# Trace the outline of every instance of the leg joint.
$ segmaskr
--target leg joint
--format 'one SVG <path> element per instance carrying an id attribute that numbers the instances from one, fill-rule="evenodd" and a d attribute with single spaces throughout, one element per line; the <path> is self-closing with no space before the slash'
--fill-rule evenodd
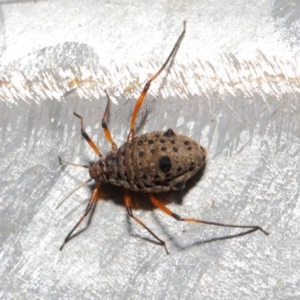
<path id="1" fill-rule="evenodd" d="M 102 121 L 102 128 L 104 129 L 108 129 L 106 122 L 103 120 Z"/>
<path id="2" fill-rule="evenodd" d="M 172 218 L 173 216 L 176 220 L 180 221 L 183 221 L 184 219 L 178 215 L 174 213 L 172 213 Z"/>
<path id="3" fill-rule="evenodd" d="M 131 207 L 127 206 L 126 208 L 128 213 L 130 217 L 133 217 L 133 215 Z"/>
<path id="4" fill-rule="evenodd" d="M 145 84 L 144 91 L 148 91 L 148 90 L 150 87 L 152 80 L 150 80 Z"/>

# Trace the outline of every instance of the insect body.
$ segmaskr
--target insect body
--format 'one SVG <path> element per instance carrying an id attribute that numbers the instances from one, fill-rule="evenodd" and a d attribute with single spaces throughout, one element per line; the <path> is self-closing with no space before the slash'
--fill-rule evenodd
<path id="1" fill-rule="evenodd" d="M 187 180 L 194 176 L 204 164 L 206 154 L 206 150 L 191 139 L 185 136 L 176 134 L 171 128 L 164 132 L 154 132 L 145 134 L 125 143 L 116 151 L 112 151 L 104 158 L 95 163 L 89 167 L 90 177 L 96 181 L 108 182 L 114 185 L 121 186 L 132 191 L 137 191 L 147 193 L 157 193 L 172 190 L 183 190 Z"/>
<path id="2" fill-rule="evenodd" d="M 93 209 L 95 207 L 102 184 L 110 183 L 116 186 L 124 187 L 124 202 L 129 216 L 148 231 L 168 253 L 165 242 L 161 239 L 153 232 L 139 219 L 133 214 L 132 209 L 130 191 L 136 191 L 146 193 L 153 205 L 174 218 L 179 221 L 199 223 L 226 227 L 241 228 L 248 230 L 230 237 L 235 237 L 245 235 L 253 232 L 259 230 L 268 236 L 268 233 L 259 226 L 245 225 L 236 225 L 213 222 L 190 218 L 183 218 L 169 210 L 166 206 L 159 201 L 154 194 L 172 190 L 181 190 L 185 188 L 186 182 L 198 172 L 204 164 L 206 157 L 206 150 L 195 141 L 190 138 L 183 135 L 176 134 L 171 128 L 164 132 L 160 131 L 148 133 L 135 137 L 135 122 L 137 114 L 150 87 L 152 81 L 155 80 L 175 55 L 183 39 L 185 32 L 185 21 L 184 24 L 184 29 L 177 41 L 166 61 L 156 74 L 152 76 L 145 86 L 140 96 L 137 101 L 132 114 L 129 133 L 126 141 L 119 149 L 112 138 L 106 122 L 107 116 L 109 112 L 110 100 L 108 93 L 105 91 L 108 99 L 106 109 L 102 119 L 102 126 L 106 137 L 112 148 L 110 152 L 104 157 L 85 131 L 82 117 L 74 112 L 75 116 L 81 119 L 81 131 L 82 135 L 94 151 L 99 156 L 99 160 L 89 166 L 85 165 L 79 165 L 89 169 L 90 178 L 85 183 L 95 180 L 96 184 L 84 214 L 73 228 L 64 241 L 60 249 L 61 251 L 64 246 L 71 238 L 73 233 L 80 224 Z M 77 165 L 64 161 L 60 158 L 60 162 Z"/>

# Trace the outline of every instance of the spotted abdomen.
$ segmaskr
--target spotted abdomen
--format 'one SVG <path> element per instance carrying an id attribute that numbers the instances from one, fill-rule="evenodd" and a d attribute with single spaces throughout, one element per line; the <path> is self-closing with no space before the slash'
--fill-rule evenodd
<path id="1" fill-rule="evenodd" d="M 180 190 L 184 188 L 187 180 L 196 174 L 203 165 L 206 157 L 206 150 L 200 146 L 193 140 L 185 136 L 174 133 L 172 129 L 169 129 L 165 132 L 154 132 L 145 134 L 134 138 L 129 142 L 124 143 L 115 154 L 118 161 L 118 177 L 109 181 L 114 184 L 123 186 L 128 189 L 135 191 L 159 193 L 170 190 Z"/>

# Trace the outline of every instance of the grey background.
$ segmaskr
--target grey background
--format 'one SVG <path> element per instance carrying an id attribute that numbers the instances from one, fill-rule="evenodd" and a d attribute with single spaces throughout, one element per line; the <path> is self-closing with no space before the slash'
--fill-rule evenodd
<path id="1" fill-rule="evenodd" d="M 273 299 L 299 299 L 300 240 L 299 169 L 300 140 L 299 77 L 299 2 L 295 1 L 171 1 L 0 1 L 0 113 L 0 152 L 0 229 L 0 299 Z M 209 242 L 213 238 L 236 233 L 240 231 L 194 224 L 179 223 L 159 211 L 143 206 L 135 212 L 153 231 L 166 241 L 171 254 L 167 256 L 162 248 L 145 240 L 150 237 L 143 229 L 129 220 L 122 204 L 122 192 L 108 189 L 104 200 L 99 202 L 89 228 L 72 240 L 61 253 L 58 249 L 64 238 L 83 212 L 91 192 L 89 188 L 81 189 L 57 210 L 55 208 L 72 190 L 89 177 L 85 169 L 59 166 L 57 156 L 79 163 L 96 160 L 96 156 L 81 137 L 79 121 L 73 115 L 74 110 L 85 117 L 88 132 L 105 154 L 110 148 L 103 136 L 100 123 L 106 102 L 103 90 L 107 89 L 113 100 L 109 122 L 112 134 L 118 145 L 123 143 L 128 132 L 130 113 L 145 82 L 158 68 L 169 53 L 181 31 L 183 20 L 187 20 L 187 33 L 168 76 L 163 75 L 154 83 L 138 118 L 138 134 L 171 127 L 176 131 L 191 137 L 208 149 L 208 161 L 202 177 L 196 179 L 185 192 L 160 195 L 169 203 L 168 207 L 181 215 L 228 223 L 260 225 L 271 233 L 268 237 L 258 232 L 239 239 Z M 136 202 L 141 202 L 140 196 L 135 194 Z"/>

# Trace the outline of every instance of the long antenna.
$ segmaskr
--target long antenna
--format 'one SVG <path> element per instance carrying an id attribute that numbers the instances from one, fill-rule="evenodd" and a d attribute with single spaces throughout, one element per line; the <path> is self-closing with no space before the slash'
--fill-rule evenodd
<path id="1" fill-rule="evenodd" d="M 91 178 L 86 181 L 82 183 L 75 189 L 65 198 L 61 201 L 55 209 L 57 209 L 72 195 L 78 190 L 87 184 L 91 181 L 92 181 L 92 178 Z"/>

